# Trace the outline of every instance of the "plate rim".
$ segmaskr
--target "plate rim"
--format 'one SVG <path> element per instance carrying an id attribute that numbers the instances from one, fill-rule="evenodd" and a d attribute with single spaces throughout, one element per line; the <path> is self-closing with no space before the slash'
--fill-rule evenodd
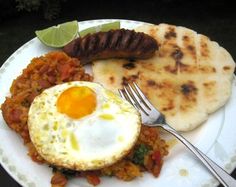
<path id="1" fill-rule="evenodd" d="M 1 165 L 8 174 L 11 177 L 18 183 L 23 186 L 32 187 L 36 186 L 35 185 L 33 181 L 32 182 L 30 181 L 27 182 L 25 181 L 21 179 L 26 177 L 19 176 L 10 169 L 9 164 L 8 166 L 4 160 L 6 158 L 4 155 L 4 151 L 0 145 L 0 163 Z M 7 68 L 19 53 L 21 53 L 24 49 L 25 48 L 31 44 L 36 40 L 37 40 L 37 37 L 34 37 L 27 42 L 22 45 L 11 54 L 4 62 L 0 68 L 0 80 L 2 76 L 2 75 L 6 70 Z M 124 22 L 127 24 L 131 23 L 140 24 L 145 24 L 154 25 L 154 23 L 151 23 L 142 21 L 125 19 L 94 19 L 92 20 L 87 20 L 79 21 L 77 20 L 79 24 L 86 24 L 108 22 L 115 21 L 119 21 Z M 236 167 L 236 149 L 235 151 L 235 155 L 233 155 L 234 159 L 234 167 L 227 170 L 230 170 L 230 174 Z M 236 87 L 236 77 L 234 74 L 234 79 L 232 82 L 233 86 Z M 219 183 L 214 180 L 211 180 L 211 182 L 219 184 Z M 224 165 L 224 169 L 226 169 L 225 167 Z M 208 183 L 211 184 L 213 183 Z"/>

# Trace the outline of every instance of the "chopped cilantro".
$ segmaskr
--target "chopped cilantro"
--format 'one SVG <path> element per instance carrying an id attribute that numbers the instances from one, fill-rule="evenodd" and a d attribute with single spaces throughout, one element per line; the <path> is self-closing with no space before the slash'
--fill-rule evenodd
<path id="1" fill-rule="evenodd" d="M 150 147 L 148 147 L 148 146 L 144 144 L 141 144 L 135 149 L 132 160 L 135 164 L 142 165 L 144 164 L 144 158 L 147 153 L 148 155 L 149 150 L 150 152 Z"/>

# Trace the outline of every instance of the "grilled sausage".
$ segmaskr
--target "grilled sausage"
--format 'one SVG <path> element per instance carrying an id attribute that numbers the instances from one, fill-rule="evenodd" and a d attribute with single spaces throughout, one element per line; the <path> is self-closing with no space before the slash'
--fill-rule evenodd
<path id="1" fill-rule="evenodd" d="M 80 37 L 74 40 L 68 44 L 62 50 L 70 56 L 78 58 L 82 64 L 88 63 L 94 60 L 112 58 L 125 58 L 134 59 L 139 58 L 143 59 L 148 58 L 154 55 L 155 51 L 158 49 L 158 45 L 155 39 L 148 35 L 140 32 L 136 32 L 132 30 L 118 29 L 120 30 L 111 30 L 107 32 L 100 32 L 93 34 L 89 34 L 80 39 Z"/>

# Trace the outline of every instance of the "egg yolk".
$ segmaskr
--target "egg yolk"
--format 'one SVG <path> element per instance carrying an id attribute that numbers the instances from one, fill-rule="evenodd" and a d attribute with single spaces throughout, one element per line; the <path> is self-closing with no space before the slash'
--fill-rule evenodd
<path id="1" fill-rule="evenodd" d="M 67 115 L 72 118 L 78 119 L 85 116 L 90 114 L 95 110 L 96 106 L 96 93 L 91 89 L 85 86 L 75 86 L 77 87 L 72 87 L 62 92 L 57 100 L 57 104 L 56 102 L 58 112 L 63 113 Z"/>

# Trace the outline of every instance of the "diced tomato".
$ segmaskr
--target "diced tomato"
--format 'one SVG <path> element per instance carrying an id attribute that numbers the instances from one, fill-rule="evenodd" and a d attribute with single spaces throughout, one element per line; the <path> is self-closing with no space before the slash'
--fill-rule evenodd
<path id="1" fill-rule="evenodd" d="M 33 92 L 33 93 L 30 94 L 27 99 L 31 104 L 34 99 L 38 94 Z"/>
<path id="2" fill-rule="evenodd" d="M 56 77 L 54 76 L 48 76 L 48 80 L 51 84 L 55 84 L 56 80 Z"/>
<path id="3" fill-rule="evenodd" d="M 19 109 L 12 109 L 11 114 L 10 116 L 9 114 L 10 121 L 14 123 L 18 123 L 21 122 L 20 115 L 21 117 L 22 111 Z"/>
<path id="4" fill-rule="evenodd" d="M 64 63 L 66 64 L 59 64 L 58 63 L 57 68 L 60 74 L 61 80 L 65 80 L 68 79 L 73 71 L 74 68 L 68 63 Z"/>
<path id="5" fill-rule="evenodd" d="M 67 179 L 64 175 L 59 172 L 58 172 L 54 173 L 54 174 L 51 180 L 51 184 L 57 186 L 64 187 L 67 183 Z"/>
<path id="6" fill-rule="evenodd" d="M 46 74 L 49 76 L 51 76 L 55 77 L 57 74 L 56 70 L 51 68 L 49 68 Z"/>
<path id="7" fill-rule="evenodd" d="M 145 168 L 147 168 L 147 170 L 151 171 L 153 167 L 154 163 L 154 161 L 151 156 L 152 155 L 147 155 L 146 157 L 145 155 L 144 164 Z"/>
<path id="8" fill-rule="evenodd" d="M 156 165 L 160 165 L 161 163 L 161 155 L 159 151 L 155 151 L 152 155 L 152 159 L 154 160 Z"/>
<path id="9" fill-rule="evenodd" d="M 42 66 L 39 70 L 40 73 L 43 74 L 47 72 L 49 67 L 49 66 L 50 65 L 46 64 Z"/>
<path id="10" fill-rule="evenodd" d="M 98 176 L 94 175 L 87 175 L 86 177 L 88 182 L 93 185 L 95 186 L 99 184 L 100 184 L 100 178 Z"/>
<path id="11" fill-rule="evenodd" d="M 160 151 L 155 151 L 152 155 L 152 159 L 154 160 L 155 164 L 154 166 L 153 164 L 152 173 L 155 177 L 158 177 L 159 176 L 162 165 L 162 160 L 161 156 Z"/>
<path id="12" fill-rule="evenodd" d="M 37 81 L 39 82 L 38 83 L 41 87 L 42 88 L 49 88 L 51 86 L 50 82 L 46 81 L 48 80 L 41 79 Z"/>
<path id="13" fill-rule="evenodd" d="M 161 169 L 161 166 L 159 165 L 155 165 L 152 170 L 152 172 L 153 176 L 158 177 L 160 173 Z"/>

